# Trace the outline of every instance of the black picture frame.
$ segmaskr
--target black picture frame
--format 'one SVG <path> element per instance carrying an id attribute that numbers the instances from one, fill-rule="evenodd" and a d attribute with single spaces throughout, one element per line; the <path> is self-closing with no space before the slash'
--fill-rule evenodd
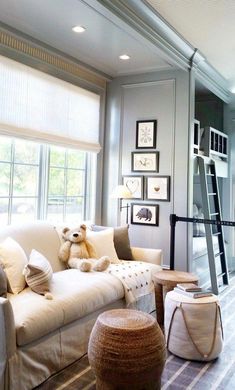
<path id="1" fill-rule="evenodd" d="M 131 162 L 131 168 L 132 172 L 155 172 L 155 173 L 159 172 L 159 152 L 149 152 L 145 151 L 141 152 L 139 151 L 135 151 L 130 154 L 132 155 Z"/>
<path id="2" fill-rule="evenodd" d="M 129 190 L 132 195 L 133 196 L 129 199 L 143 199 L 144 197 L 144 177 L 140 175 L 123 175 L 122 179 L 123 185 L 125 185 L 127 189 L 128 190 Z"/>
<path id="3" fill-rule="evenodd" d="M 131 224 L 141 225 L 154 226 L 159 226 L 159 205 L 155 204 L 132 203 L 131 206 Z"/>
<path id="4" fill-rule="evenodd" d="M 170 176 L 146 176 L 145 179 L 145 200 L 149 200 L 164 201 L 169 202 L 170 200 Z"/>
<path id="5" fill-rule="evenodd" d="M 157 128 L 157 121 L 156 119 L 153 119 L 149 120 L 138 120 L 136 123 L 136 149 L 156 149 Z"/>

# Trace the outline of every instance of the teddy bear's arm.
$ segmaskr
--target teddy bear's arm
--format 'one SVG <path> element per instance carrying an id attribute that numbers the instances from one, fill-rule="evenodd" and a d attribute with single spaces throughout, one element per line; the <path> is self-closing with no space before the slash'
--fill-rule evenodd
<path id="1" fill-rule="evenodd" d="M 64 262 L 65 262 L 69 259 L 71 244 L 73 244 L 69 241 L 66 241 L 66 242 L 62 244 L 59 251 L 59 255 L 58 255 L 60 260 Z"/>
<path id="2" fill-rule="evenodd" d="M 92 243 L 87 240 L 85 241 L 86 245 L 89 256 L 89 258 L 93 258 L 97 259 L 98 257 L 94 247 Z"/>

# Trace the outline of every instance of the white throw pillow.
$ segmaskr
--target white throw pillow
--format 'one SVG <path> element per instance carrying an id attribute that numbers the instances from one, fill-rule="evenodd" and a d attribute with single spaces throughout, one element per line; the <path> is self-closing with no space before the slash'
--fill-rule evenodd
<path id="1" fill-rule="evenodd" d="M 97 253 L 98 258 L 102 257 L 103 256 L 108 256 L 110 259 L 111 263 L 119 263 L 119 261 L 114 245 L 113 236 L 114 238 L 114 230 L 113 228 L 109 228 L 98 232 L 88 231 L 87 232 L 87 240 L 89 240 L 93 245 Z"/>
<path id="2" fill-rule="evenodd" d="M 10 237 L 7 237 L 0 245 L 0 262 L 3 268 L 6 273 L 8 281 L 8 287 L 10 293 L 17 294 L 25 288 L 25 279 L 22 273 L 24 267 L 27 263 L 27 258 L 25 253 L 21 246 L 14 240 Z"/>
<path id="3" fill-rule="evenodd" d="M 29 287 L 36 293 L 45 295 L 46 293 L 50 291 L 50 282 L 52 278 L 53 272 L 51 265 L 47 259 L 39 252 L 33 249 L 30 255 L 28 264 L 25 267 L 23 272 L 25 276 L 26 281 Z"/>

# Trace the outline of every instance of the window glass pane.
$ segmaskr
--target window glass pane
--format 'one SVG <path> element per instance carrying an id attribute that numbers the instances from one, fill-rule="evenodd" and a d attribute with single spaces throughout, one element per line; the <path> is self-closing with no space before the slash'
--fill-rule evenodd
<path id="1" fill-rule="evenodd" d="M 68 160 L 68 168 L 84 169 L 85 168 L 86 154 L 87 153 L 79 151 L 73 150 L 68 150 L 67 158 Z"/>
<path id="2" fill-rule="evenodd" d="M 15 143 L 15 162 L 19 163 L 34 164 L 38 164 L 39 158 L 39 145 L 34 142 L 31 142 L 23 140 L 17 140 L 16 138 Z"/>
<path id="3" fill-rule="evenodd" d="M 21 197 L 23 198 L 13 198 L 12 201 L 12 209 L 11 222 L 22 222 L 31 221 L 35 219 L 36 218 L 37 206 L 37 199 L 33 198 L 25 198 Z"/>
<path id="4" fill-rule="evenodd" d="M 9 198 L 0 198 L 0 216 L 1 224 L 7 224 L 8 222 L 8 212 Z"/>
<path id="5" fill-rule="evenodd" d="M 12 142 L 10 138 L 5 137 L 1 137 L 0 148 L 0 161 L 11 161 L 11 148 Z"/>
<path id="6" fill-rule="evenodd" d="M 68 170 L 67 173 L 67 196 L 74 196 L 83 195 L 84 191 L 84 171 L 70 170 Z"/>
<path id="7" fill-rule="evenodd" d="M 64 198 L 62 197 L 49 197 L 48 199 L 47 214 L 47 218 L 49 221 L 53 221 L 54 223 L 63 222 L 64 218 Z"/>
<path id="8" fill-rule="evenodd" d="M 13 182 L 13 196 L 33 196 L 37 195 L 38 189 L 38 167 L 27 165 L 15 165 L 14 171 Z"/>
<path id="9" fill-rule="evenodd" d="M 65 149 L 60 147 L 50 147 L 50 165 L 53 166 L 60 167 L 64 167 L 65 165 Z"/>
<path id="10" fill-rule="evenodd" d="M 84 198 L 82 197 L 68 197 L 66 201 L 66 221 L 69 222 L 74 222 L 76 221 L 78 223 L 83 220 L 84 216 L 83 214 L 84 204 Z"/>
<path id="11" fill-rule="evenodd" d="M 0 163 L 0 173 L 1 177 L 0 184 L 0 196 L 7 196 L 9 195 L 10 177 L 10 167 L 11 167 L 9 163 Z"/>
<path id="12" fill-rule="evenodd" d="M 64 195 L 64 169 L 56 168 L 52 168 L 50 169 L 49 180 L 49 196 L 59 196 Z"/>

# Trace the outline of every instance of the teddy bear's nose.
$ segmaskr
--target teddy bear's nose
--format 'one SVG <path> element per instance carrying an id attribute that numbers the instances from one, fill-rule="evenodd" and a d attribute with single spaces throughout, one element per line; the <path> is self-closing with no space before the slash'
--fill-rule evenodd
<path id="1" fill-rule="evenodd" d="M 73 237 L 76 237 L 74 238 L 78 237 L 78 233 L 73 233 Z"/>

